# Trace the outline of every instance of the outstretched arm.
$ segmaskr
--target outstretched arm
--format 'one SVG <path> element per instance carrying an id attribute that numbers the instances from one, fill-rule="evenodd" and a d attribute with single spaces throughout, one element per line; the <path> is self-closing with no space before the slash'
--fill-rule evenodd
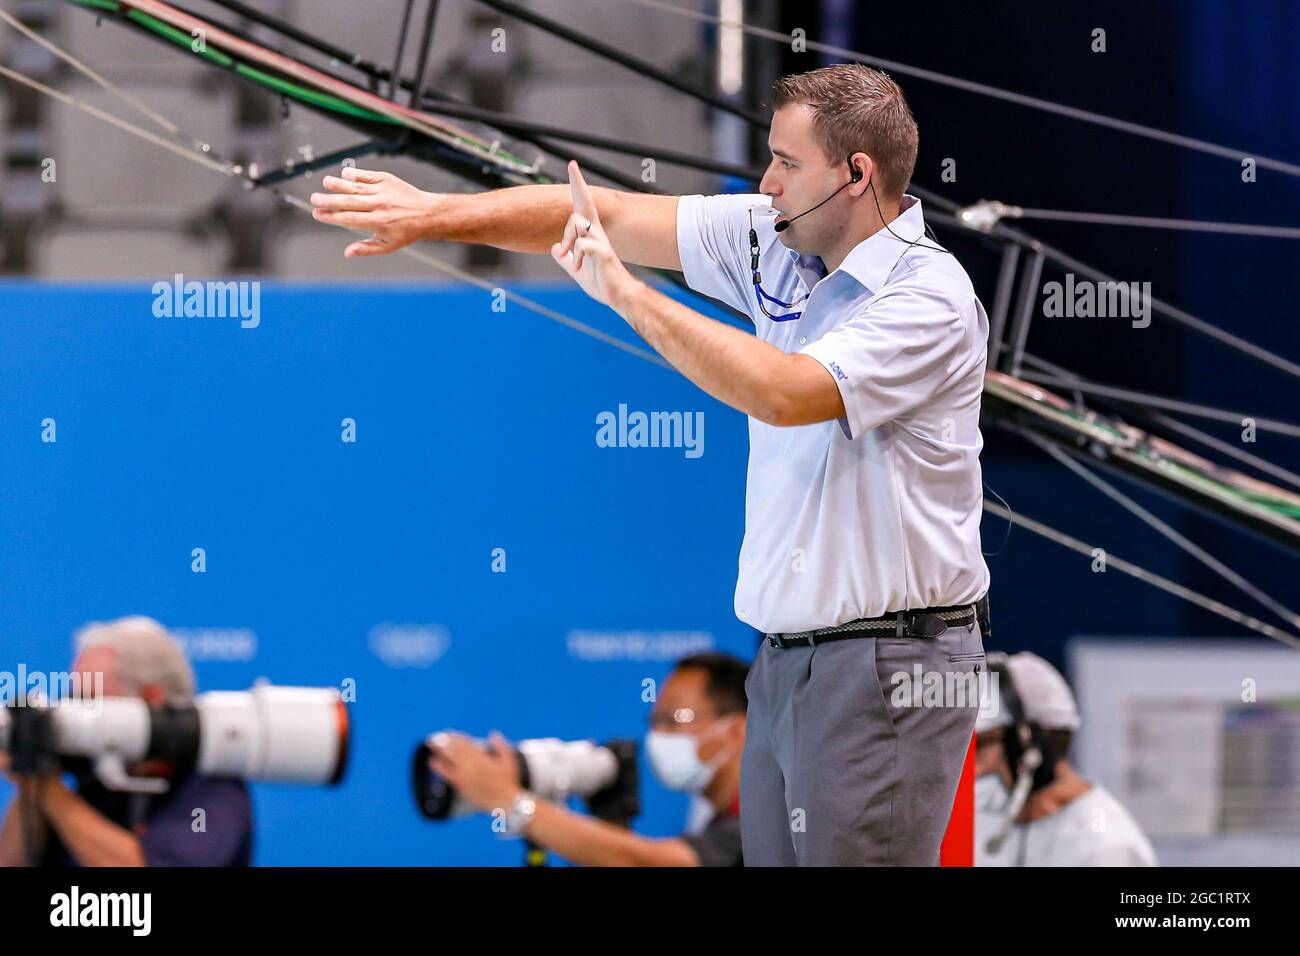
<path id="1" fill-rule="evenodd" d="M 510 251 L 546 254 L 561 234 L 572 210 L 569 186 L 561 185 L 531 185 L 499 189 L 475 194 L 442 194 L 422 191 L 389 173 L 345 166 L 340 177 L 324 176 L 323 185 L 329 192 L 312 194 L 313 216 L 323 222 L 373 234 L 369 239 L 354 242 L 344 250 L 347 257 L 387 254 L 419 240 L 440 240 L 489 245 Z M 615 247 L 626 261 L 653 268 L 681 269 L 676 236 L 677 197 L 596 188 L 589 190 Z"/>

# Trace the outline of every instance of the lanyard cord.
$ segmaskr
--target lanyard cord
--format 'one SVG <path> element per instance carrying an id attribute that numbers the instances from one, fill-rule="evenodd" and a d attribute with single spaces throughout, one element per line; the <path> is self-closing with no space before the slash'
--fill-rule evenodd
<path id="1" fill-rule="evenodd" d="M 750 226 L 749 231 L 750 257 L 751 271 L 756 300 L 762 313 L 771 320 L 779 322 L 796 320 L 802 316 L 802 311 L 777 316 L 768 311 L 764 299 L 784 308 L 791 308 L 808 299 L 811 293 L 807 293 L 791 302 L 785 302 L 767 293 L 761 286 L 761 274 L 758 268 L 760 251 L 757 235 L 753 220 L 753 207 L 748 210 Z"/>

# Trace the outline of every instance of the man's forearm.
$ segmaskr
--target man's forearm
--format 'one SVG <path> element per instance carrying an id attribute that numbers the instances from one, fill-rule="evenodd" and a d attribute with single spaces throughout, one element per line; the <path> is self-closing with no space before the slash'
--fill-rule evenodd
<path id="1" fill-rule="evenodd" d="M 553 803 L 539 800 L 535 817 L 528 829 L 528 837 L 536 844 L 578 865 L 593 866 L 683 866 L 698 865 L 698 858 L 685 842 L 677 839 L 650 839 L 604 821 L 581 816 Z"/>
<path id="2" fill-rule="evenodd" d="M 811 358 L 787 353 L 745 332 L 702 315 L 638 281 L 632 281 L 613 306 L 635 331 L 687 378 L 715 398 L 767 424 L 792 425 L 828 420 L 843 414 L 842 400 L 825 370 Z"/>
<path id="3" fill-rule="evenodd" d="M 569 186 L 545 184 L 503 188 L 475 194 L 448 194 L 429 210 L 424 231 L 424 239 L 488 245 L 515 252 L 545 254 L 561 236 L 572 211 L 572 198 Z M 617 192 L 609 189 L 594 189 L 601 217 L 616 215 Z"/>
<path id="4" fill-rule="evenodd" d="M 20 793 L 9 806 L 4 817 L 3 824 L 0 828 L 0 867 L 15 867 L 27 865 L 27 850 L 24 843 L 24 835 L 22 831 L 22 818 L 24 809 L 21 804 L 26 798 Z"/>

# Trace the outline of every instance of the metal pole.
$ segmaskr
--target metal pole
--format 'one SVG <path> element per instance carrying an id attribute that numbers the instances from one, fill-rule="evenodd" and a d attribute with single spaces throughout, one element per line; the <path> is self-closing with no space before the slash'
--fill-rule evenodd
<path id="1" fill-rule="evenodd" d="M 400 76 L 403 57 L 413 8 L 414 0 L 405 0 L 403 15 L 398 37 L 398 42 L 390 75 L 387 98 L 396 102 L 396 78 Z"/>
<path id="2" fill-rule="evenodd" d="M 629 56 L 617 48 L 593 39 L 508 0 L 476 0 L 487 6 L 538 28 L 609 60 L 724 111 L 766 128 L 770 120 L 768 115 L 734 102 L 724 96 L 700 89 L 672 74 Z"/>
<path id="3" fill-rule="evenodd" d="M 1006 369 L 1012 376 L 1019 376 L 1030 325 L 1038 304 L 1038 295 L 1044 256 L 1042 252 L 1036 249 L 1027 269 L 1022 275 L 1016 312 L 1010 331 L 1010 355 Z"/>
<path id="4" fill-rule="evenodd" d="M 1005 243 L 1003 247 L 999 273 L 990 319 L 989 346 L 988 365 L 997 369 L 1001 353 L 1005 347 L 1003 342 L 1021 247 L 1012 243 Z"/>
<path id="5" fill-rule="evenodd" d="M 435 21 L 438 9 L 438 0 L 429 0 L 426 10 L 426 16 L 419 49 L 420 50 L 414 77 L 414 85 L 411 89 L 408 99 L 408 105 L 414 107 L 423 99 L 423 91 L 428 60 L 431 49 Z"/>

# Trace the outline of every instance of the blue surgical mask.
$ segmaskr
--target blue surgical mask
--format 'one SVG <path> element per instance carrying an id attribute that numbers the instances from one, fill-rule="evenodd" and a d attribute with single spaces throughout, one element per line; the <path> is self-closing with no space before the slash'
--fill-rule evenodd
<path id="1" fill-rule="evenodd" d="M 645 742 L 647 758 L 655 775 L 667 789 L 687 793 L 697 794 L 703 791 L 712 780 L 718 768 L 732 755 L 724 752 L 707 764 L 701 761 L 698 752 L 698 742 L 703 737 L 710 736 L 721 727 L 714 727 L 700 735 L 679 732 L 651 731 L 646 735 Z"/>

